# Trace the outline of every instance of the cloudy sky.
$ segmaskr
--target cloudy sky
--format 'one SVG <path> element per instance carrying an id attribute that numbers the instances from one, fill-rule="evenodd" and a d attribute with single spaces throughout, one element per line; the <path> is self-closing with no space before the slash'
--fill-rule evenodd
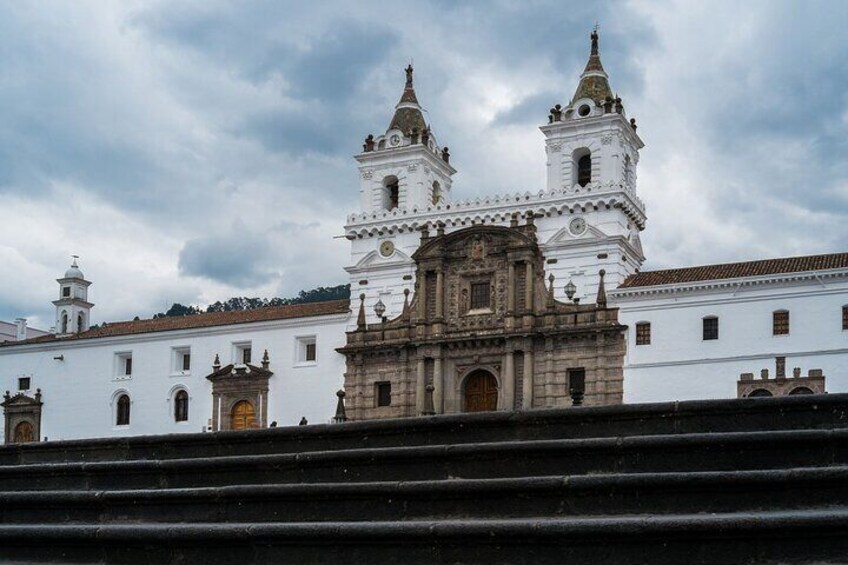
<path id="1" fill-rule="evenodd" d="M 563 2 L 347 2 L 94 1 L 30 2 L 0 0 L 0 320 L 28 316 L 33 326 L 50 327 L 58 277 L 76 253 L 90 281 L 94 322 L 152 315 L 173 302 L 204 304 L 232 296 L 292 296 L 300 289 L 346 282 L 347 243 L 339 238 L 346 215 L 357 208 L 358 179 L 353 158 L 366 134 L 384 131 L 402 89 L 404 65 L 414 59 L 418 95 L 441 142 L 449 146 L 456 169 L 454 198 L 542 188 L 545 152 L 539 127 L 552 104 L 568 102 L 587 57 L 589 30 L 600 21 L 602 62 L 647 145 L 641 156 L 638 189 L 647 205 L 649 221 L 643 236 L 648 269 L 848 249 L 848 2 L 756 0 Z"/>

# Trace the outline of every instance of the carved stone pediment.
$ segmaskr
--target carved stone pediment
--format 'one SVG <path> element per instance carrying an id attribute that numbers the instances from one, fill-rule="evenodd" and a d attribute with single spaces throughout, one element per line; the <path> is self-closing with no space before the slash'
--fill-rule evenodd
<path id="1" fill-rule="evenodd" d="M 537 249 L 535 235 L 529 235 L 523 231 L 499 226 L 474 226 L 469 228 L 456 231 L 441 237 L 434 238 L 422 245 L 412 256 L 415 261 L 420 262 L 430 259 L 441 259 L 478 261 L 492 255 L 502 254 L 511 249 Z"/>
<path id="2" fill-rule="evenodd" d="M 4 409 L 5 431 L 5 444 L 34 442 L 40 440 L 41 415 L 43 403 L 41 399 L 41 392 L 39 388 L 33 398 L 20 392 L 12 396 L 7 390 L 4 397 L 4 401 L 0 404 Z"/>

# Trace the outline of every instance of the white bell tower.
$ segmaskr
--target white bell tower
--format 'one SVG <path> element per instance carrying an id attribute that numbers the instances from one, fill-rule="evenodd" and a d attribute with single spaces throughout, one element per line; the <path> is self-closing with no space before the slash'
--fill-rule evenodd
<path id="1" fill-rule="evenodd" d="M 591 35 L 591 55 L 568 107 L 556 106 L 550 110 L 549 123 L 541 128 L 546 137 L 546 149 L 548 156 L 547 189 L 574 192 L 584 192 L 602 187 L 617 186 L 636 191 L 636 169 L 639 158 L 639 151 L 645 145 L 636 133 L 635 119 L 627 120 L 621 98 L 614 95 L 609 85 L 608 76 L 601 63 L 598 46 L 599 35 L 595 30 Z"/>
<path id="2" fill-rule="evenodd" d="M 385 134 L 375 138 L 372 134 L 367 137 L 363 146 L 363 152 L 355 156 L 359 164 L 361 212 L 391 211 L 396 209 L 419 210 L 438 204 L 450 203 L 451 177 L 456 171 L 450 164 L 450 155 L 447 147 L 441 148 L 425 119 L 413 86 L 413 69 L 410 64 L 406 69 L 406 84 L 400 100 L 396 106 L 394 115 Z"/>
<path id="3" fill-rule="evenodd" d="M 66 336 L 80 333 L 88 330 L 90 326 L 90 311 L 94 304 L 89 302 L 87 296 L 88 288 L 92 283 L 86 280 L 77 263 L 78 256 L 73 256 L 73 261 L 71 266 L 65 273 L 64 277 L 57 279 L 59 286 L 59 299 L 53 301 L 56 311 L 56 334 L 60 336 Z"/>
<path id="4" fill-rule="evenodd" d="M 547 123 L 540 128 L 545 136 L 547 160 L 547 192 L 559 194 L 573 202 L 567 215 L 562 217 L 566 225 L 545 244 L 545 256 L 557 263 L 551 267 L 558 279 L 573 280 L 584 292 L 583 299 L 592 300 L 588 293 L 597 287 L 596 273 L 603 267 L 607 275 L 606 284 L 614 289 L 631 274 L 639 270 L 644 260 L 639 234 L 645 227 L 646 217 L 643 203 L 637 194 L 636 171 L 643 142 L 637 134 L 635 120 L 627 118 L 621 98 L 614 94 L 599 56 L 599 38 L 597 29 L 591 33 L 591 49 L 589 58 L 574 94 L 565 108 L 558 104 L 550 110 Z"/>

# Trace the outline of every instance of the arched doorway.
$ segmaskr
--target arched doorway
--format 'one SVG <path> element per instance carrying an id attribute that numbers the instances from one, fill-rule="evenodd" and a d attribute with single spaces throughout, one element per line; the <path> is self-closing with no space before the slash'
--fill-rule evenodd
<path id="1" fill-rule="evenodd" d="M 22 421 L 15 427 L 14 436 L 14 443 L 28 443 L 34 441 L 33 427 L 31 423 L 26 421 Z"/>
<path id="2" fill-rule="evenodd" d="M 252 403 L 246 400 L 241 400 L 234 405 L 231 414 L 231 425 L 230 429 L 235 430 L 253 429 L 257 427 L 254 407 Z"/>
<path id="3" fill-rule="evenodd" d="M 498 396 L 498 388 L 497 381 L 491 373 L 483 370 L 476 370 L 469 375 L 465 380 L 464 389 L 464 412 L 473 412 L 492 411 L 497 410 Z"/>
<path id="4" fill-rule="evenodd" d="M 760 398 L 771 397 L 773 396 L 771 392 L 765 389 L 757 389 L 753 391 L 747 396 L 750 398 Z"/>
<path id="5" fill-rule="evenodd" d="M 794 389 L 789 392 L 789 395 L 809 395 L 814 394 L 813 390 L 807 387 L 802 386 Z"/>

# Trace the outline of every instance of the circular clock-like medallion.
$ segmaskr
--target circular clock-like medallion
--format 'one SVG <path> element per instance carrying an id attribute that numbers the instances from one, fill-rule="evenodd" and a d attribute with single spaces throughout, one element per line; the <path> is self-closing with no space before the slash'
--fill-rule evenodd
<path id="1" fill-rule="evenodd" d="M 400 137 L 396 134 L 391 136 L 390 141 L 391 145 L 396 146 L 400 143 Z"/>
<path id="2" fill-rule="evenodd" d="M 380 254 L 384 257 L 390 257 L 393 253 L 395 248 L 393 242 L 389 240 L 381 242 L 379 250 Z"/>
<path id="3" fill-rule="evenodd" d="M 580 235 L 586 231 L 586 223 L 584 219 L 580 217 L 571 220 L 569 227 L 572 234 L 576 235 Z"/>

